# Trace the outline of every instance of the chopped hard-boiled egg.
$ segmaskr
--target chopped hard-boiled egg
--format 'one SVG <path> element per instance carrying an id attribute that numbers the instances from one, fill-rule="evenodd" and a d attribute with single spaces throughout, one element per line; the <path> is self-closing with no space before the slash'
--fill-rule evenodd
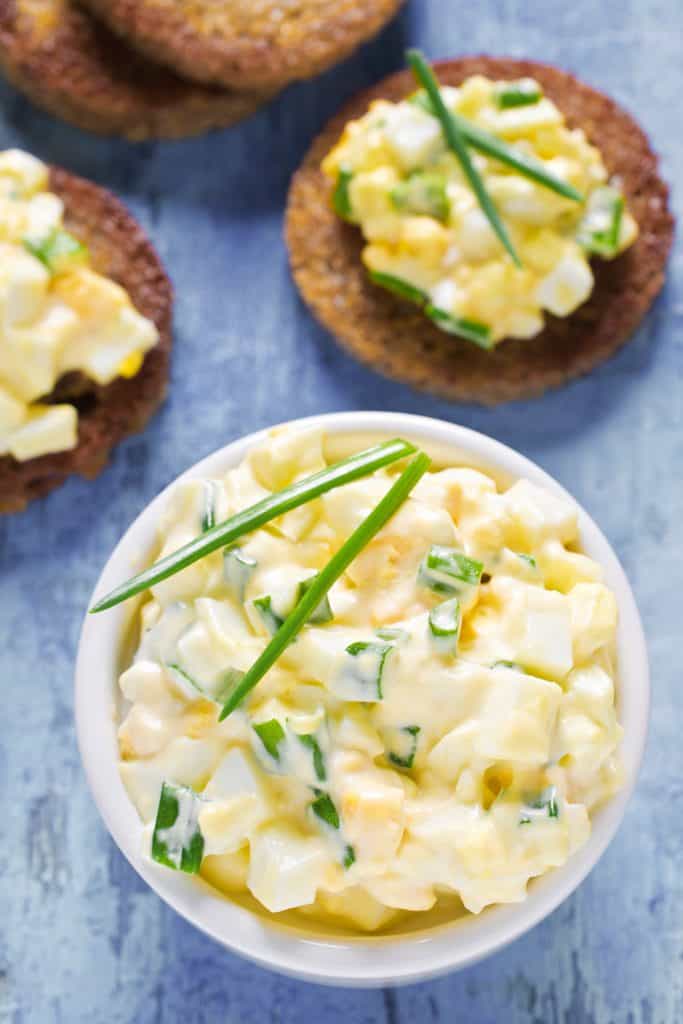
<path id="1" fill-rule="evenodd" d="M 118 376 L 133 377 L 140 371 L 146 352 L 159 341 L 155 325 L 133 308 L 128 294 L 117 284 L 89 268 L 87 249 L 62 227 L 63 209 L 61 199 L 48 191 L 48 167 L 28 154 L 13 150 L 0 152 L 0 453 L 21 462 L 51 453 L 72 449 L 78 444 L 78 412 L 71 404 L 52 405 L 48 398 L 61 378 L 69 372 L 80 372 L 99 385 L 107 385 Z"/>
<path id="2" fill-rule="evenodd" d="M 607 185 L 607 172 L 599 150 L 588 142 L 582 130 L 569 130 L 562 113 L 532 78 L 516 82 L 493 82 L 477 74 L 457 88 L 441 88 L 445 106 L 476 130 L 490 135 L 577 192 L 573 199 L 472 148 L 472 161 L 514 245 L 521 265 L 516 267 L 491 226 L 453 153 L 448 149 L 441 125 L 419 93 L 396 103 L 375 100 L 362 118 L 348 123 L 340 139 L 321 164 L 323 171 L 335 186 L 335 209 L 344 219 L 359 226 L 366 242 L 362 259 L 374 282 L 424 306 L 428 315 L 442 328 L 489 348 L 507 338 L 531 338 L 543 329 L 545 312 L 565 318 L 587 300 L 593 290 L 592 256 L 613 259 L 634 242 L 639 230 L 616 186 Z"/>
<path id="3" fill-rule="evenodd" d="M 316 499 L 316 512 L 291 535 L 278 520 L 252 532 L 231 548 L 211 555 L 160 584 L 140 610 L 138 651 L 119 679 L 124 708 L 119 733 L 122 779 L 144 822 L 154 823 L 151 852 L 161 863 L 195 871 L 227 893 L 248 891 L 271 913 L 298 909 L 309 917 L 371 931 L 457 896 L 475 914 L 491 903 L 523 900 L 529 880 L 563 863 L 589 834 L 589 810 L 616 790 L 620 779 L 613 665 L 617 606 L 595 562 L 580 552 L 577 512 L 572 502 L 526 480 L 503 487 L 483 470 L 453 465 L 427 473 L 407 501 L 353 563 L 244 704 L 221 723 L 218 712 L 237 674 L 250 668 L 301 595 L 301 587 L 328 560 L 392 485 L 394 469 L 384 469 Z M 159 524 L 159 551 L 167 553 L 200 531 L 209 507 L 218 515 L 239 509 L 326 466 L 324 438 L 319 428 L 274 433 L 222 478 L 186 482 L 175 492 Z M 5 400 L 0 415 L 16 420 L 17 411 Z"/>

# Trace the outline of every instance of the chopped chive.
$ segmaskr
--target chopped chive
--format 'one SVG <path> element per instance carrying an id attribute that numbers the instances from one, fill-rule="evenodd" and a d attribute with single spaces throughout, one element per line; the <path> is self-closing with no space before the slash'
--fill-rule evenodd
<path id="1" fill-rule="evenodd" d="M 253 531 L 290 510 L 296 508 L 333 489 L 365 476 L 404 457 L 415 453 L 415 446 L 400 439 L 394 439 L 365 450 L 307 477 L 284 489 L 273 494 L 211 529 L 116 588 L 95 604 L 89 611 L 95 613 L 108 609 L 166 579 L 214 551 Z"/>
<path id="2" fill-rule="evenodd" d="M 463 338 L 486 350 L 491 350 L 494 346 L 491 336 L 491 328 L 484 324 L 467 318 L 455 317 L 429 303 L 425 308 L 425 314 L 443 331 Z"/>
<path id="3" fill-rule="evenodd" d="M 315 578 L 312 584 L 259 657 L 243 677 L 225 704 L 220 716 L 221 720 L 227 717 L 242 701 L 273 665 L 319 606 L 321 601 L 334 583 L 363 549 L 392 517 L 430 466 L 430 459 L 425 453 L 418 453 L 373 510 L 357 528 Z"/>
<path id="4" fill-rule="evenodd" d="M 382 682 L 385 663 L 388 655 L 393 649 L 393 644 L 385 642 L 357 641 L 346 647 L 345 653 L 349 656 L 334 686 L 334 692 L 343 699 L 365 702 L 374 702 L 383 699 Z"/>
<path id="5" fill-rule="evenodd" d="M 537 568 L 537 563 L 535 557 L 531 555 L 521 552 L 517 552 L 517 557 L 528 565 L 530 568 L 535 569 Z"/>
<path id="6" fill-rule="evenodd" d="M 451 547 L 440 545 L 432 545 L 421 563 L 418 575 L 418 581 L 438 593 L 452 594 L 464 592 L 467 588 L 477 586 L 481 578 L 483 567 L 482 563 Z"/>
<path id="7" fill-rule="evenodd" d="M 22 239 L 25 249 L 42 262 L 52 274 L 59 274 L 85 262 L 89 255 L 87 247 L 71 234 L 61 228 L 55 227 L 44 238 L 37 240 L 27 237 Z"/>
<path id="8" fill-rule="evenodd" d="M 279 746 L 285 738 L 285 732 L 280 722 L 276 719 L 272 719 L 267 721 L 253 725 L 253 730 L 257 735 L 269 755 L 275 760 L 279 760 Z"/>
<path id="9" fill-rule="evenodd" d="M 496 669 L 504 668 L 524 673 L 524 669 L 522 665 L 516 662 L 510 660 L 500 659 L 491 664 L 491 668 L 495 670 Z"/>
<path id="10" fill-rule="evenodd" d="M 417 748 L 420 727 L 416 725 L 402 727 L 398 731 L 400 735 L 399 743 L 402 739 L 405 745 L 402 751 L 398 752 L 394 750 L 389 751 L 387 756 L 389 761 L 396 766 L 405 769 L 412 769 Z"/>
<path id="11" fill-rule="evenodd" d="M 332 201 L 333 208 L 336 214 L 341 218 L 347 221 L 352 221 L 352 209 L 349 192 L 349 185 L 353 176 L 353 172 L 349 169 L 343 167 L 339 169 L 337 181 L 333 192 Z"/>
<path id="12" fill-rule="evenodd" d="M 438 643 L 439 648 L 449 653 L 454 653 L 457 649 L 461 626 L 461 617 L 460 602 L 456 596 L 439 604 L 430 611 L 428 619 L 430 631 L 433 639 Z"/>
<path id="13" fill-rule="evenodd" d="M 299 735 L 298 736 L 299 741 L 311 752 L 314 771 L 318 781 L 326 781 L 326 773 L 324 759 L 322 751 L 318 742 L 314 735 L 310 734 Z"/>
<path id="14" fill-rule="evenodd" d="M 426 172 L 418 172 L 413 174 L 406 180 L 399 183 L 390 193 L 390 199 L 396 209 L 414 214 L 430 216 L 442 222 L 447 221 L 450 211 L 450 204 L 447 193 L 445 177 L 441 174 Z"/>
<path id="15" fill-rule="evenodd" d="M 398 277 L 380 271 L 369 270 L 368 273 L 372 282 L 399 296 L 409 301 L 422 306 L 428 301 L 429 297 L 427 293 Z"/>
<path id="16" fill-rule="evenodd" d="M 548 172 L 541 161 L 524 153 L 482 129 L 455 112 L 450 113 L 466 142 L 478 152 L 512 168 L 523 176 L 560 195 L 576 202 L 584 202 L 584 197 L 577 189 Z M 419 106 L 432 116 L 437 116 L 429 97 L 424 91 L 420 90 L 410 97 L 410 101 Z"/>
<path id="17" fill-rule="evenodd" d="M 559 805 L 557 795 L 557 790 L 555 786 L 549 786 L 539 794 L 525 799 L 525 805 L 527 809 L 536 810 L 540 811 L 545 810 L 548 817 L 554 819 L 559 818 Z M 534 816 L 524 813 L 523 816 L 531 821 Z M 520 823 L 528 823 L 520 820 Z"/>
<path id="18" fill-rule="evenodd" d="M 356 859 L 354 848 L 351 845 L 347 845 L 345 848 L 343 861 L 342 862 L 345 869 L 349 868 L 355 863 Z"/>
<path id="19" fill-rule="evenodd" d="M 256 560 L 236 544 L 226 548 L 223 554 L 223 578 L 226 585 L 239 600 L 243 602 L 246 587 L 258 564 Z"/>
<path id="20" fill-rule="evenodd" d="M 240 670 L 233 668 L 227 668 L 216 685 L 211 687 L 197 680 L 177 663 L 166 663 L 165 668 L 182 690 L 187 683 L 200 697 L 221 704 L 225 698 L 232 690 L 243 674 Z"/>
<path id="21" fill-rule="evenodd" d="M 437 80 L 431 68 L 421 53 L 416 50 L 408 50 L 407 59 L 417 80 L 423 87 L 432 103 L 436 115 L 441 125 L 448 146 L 456 156 L 469 183 L 477 199 L 493 230 L 517 267 L 521 267 L 521 263 L 495 206 L 478 171 L 473 164 L 466 146 L 466 141 L 457 122 L 444 103 Z"/>
<path id="22" fill-rule="evenodd" d="M 204 841 L 198 823 L 200 797 L 190 788 L 163 781 L 153 833 L 151 853 L 154 860 L 170 868 L 195 875 L 200 869 L 204 847 Z"/>
<path id="23" fill-rule="evenodd" d="M 501 83 L 497 86 L 494 93 L 497 104 L 500 109 L 506 109 L 535 104 L 539 102 L 543 94 L 539 85 L 532 78 L 523 78 L 516 81 Z"/>
<path id="24" fill-rule="evenodd" d="M 311 805 L 312 812 L 326 824 L 337 830 L 340 828 L 340 818 L 336 807 L 329 795 L 325 793 L 321 793 Z"/>
<path id="25" fill-rule="evenodd" d="M 166 670 L 176 682 L 183 691 L 185 684 L 189 684 L 192 689 L 196 691 L 199 696 L 205 696 L 205 692 L 203 686 L 197 681 L 177 663 L 169 663 L 164 666 Z"/>
<path id="26" fill-rule="evenodd" d="M 309 621 L 314 624 L 324 624 L 333 620 L 334 616 L 328 595 L 326 594 L 318 607 L 310 617 Z M 297 590 L 296 603 L 300 601 L 312 585 L 317 577 L 317 574 L 304 580 L 300 583 Z"/>
<path id="27" fill-rule="evenodd" d="M 272 607 L 272 599 L 270 595 L 264 595 L 253 600 L 253 605 L 258 611 L 263 622 L 267 630 L 274 636 L 284 621 L 284 618 L 277 614 Z"/>
<path id="28" fill-rule="evenodd" d="M 589 252 L 608 258 L 613 257 L 617 254 L 625 204 L 623 195 L 612 186 L 601 186 L 592 192 L 587 202 L 585 213 L 576 236 L 580 245 Z"/>
<path id="29" fill-rule="evenodd" d="M 316 799 L 310 805 L 312 812 L 326 825 L 336 831 L 340 831 L 341 825 L 339 814 L 335 805 L 330 796 L 322 791 L 316 790 Z M 347 870 L 356 860 L 354 848 L 351 845 L 345 844 L 342 853 L 342 864 Z"/>

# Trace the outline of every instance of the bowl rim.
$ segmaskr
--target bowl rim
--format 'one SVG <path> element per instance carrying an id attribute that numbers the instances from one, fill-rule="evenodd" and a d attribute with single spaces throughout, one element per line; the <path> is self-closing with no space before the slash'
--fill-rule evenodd
<path id="1" fill-rule="evenodd" d="M 621 748 L 625 775 L 623 788 L 593 815 L 590 839 L 564 865 L 535 880 L 523 903 L 489 907 L 484 913 L 404 936 L 338 938 L 303 934 L 273 925 L 191 877 L 164 869 L 142 856 L 142 825 L 119 777 L 114 704 L 122 636 L 128 613 L 125 603 L 102 615 L 85 615 L 79 642 L 75 676 L 75 711 L 78 745 L 89 788 L 108 831 L 130 864 L 155 892 L 180 915 L 227 948 L 260 965 L 300 979 L 324 984 L 363 987 L 413 983 L 473 964 L 525 933 L 559 906 L 595 866 L 616 833 L 637 780 L 646 741 L 651 697 L 646 643 L 634 596 L 617 556 L 592 518 L 554 478 L 517 451 L 486 435 L 444 420 L 402 413 L 357 411 L 325 414 L 286 421 L 279 426 L 322 427 L 330 433 L 400 435 L 419 442 L 461 450 L 482 466 L 529 479 L 570 500 L 577 507 L 583 549 L 599 562 L 618 602 L 619 718 L 625 730 Z M 89 605 L 136 570 L 140 553 L 151 547 L 158 516 L 178 482 L 226 471 L 240 461 L 248 449 L 266 437 L 272 427 L 253 432 L 222 447 L 184 471 L 153 499 L 130 525 L 108 559 L 95 586 Z"/>

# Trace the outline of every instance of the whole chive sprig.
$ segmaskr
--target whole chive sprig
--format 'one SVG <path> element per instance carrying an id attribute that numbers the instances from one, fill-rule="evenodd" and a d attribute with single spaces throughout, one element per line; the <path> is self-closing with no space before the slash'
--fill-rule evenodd
<path id="1" fill-rule="evenodd" d="M 89 612 L 96 613 L 111 608 L 175 574 L 214 551 L 227 545 L 289 511 L 302 505 L 333 489 L 363 477 L 416 452 L 415 445 L 397 438 L 366 449 L 305 478 L 249 507 L 224 522 L 213 527 L 113 590 L 94 605 Z"/>
<path id="2" fill-rule="evenodd" d="M 450 114 L 460 129 L 463 136 L 470 145 L 481 153 L 511 167 L 527 178 L 531 179 L 562 196 L 580 203 L 584 202 L 584 196 L 577 189 L 548 172 L 541 162 L 508 145 L 497 138 L 456 114 Z"/>
<path id="3" fill-rule="evenodd" d="M 424 453 L 419 453 L 409 464 L 376 506 L 350 536 L 316 577 L 299 602 L 285 620 L 261 654 L 240 680 L 225 703 L 219 719 L 224 720 L 244 699 L 275 663 L 319 606 L 331 587 L 358 555 L 397 511 L 430 466 L 430 458 Z"/>
<path id="4" fill-rule="evenodd" d="M 482 210 L 486 216 L 493 230 L 511 257 L 516 266 L 520 267 L 521 263 L 493 201 L 488 192 L 481 176 L 472 163 L 462 131 L 445 104 L 441 95 L 438 82 L 431 68 L 419 50 L 407 50 L 407 59 L 419 84 L 424 88 L 440 123 L 448 146 L 456 156 Z"/>
<path id="5" fill-rule="evenodd" d="M 539 160 L 506 143 L 455 112 L 449 112 L 466 143 L 482 154 L 514 169 L 521 175 L 568 199 L 582 203 L 585 197 L 570 184 L 550 173 Z M 420 92 L 413 95 L 411 100 L 433 116 L 437 116 L 433 103 L 426 93 Z"/>

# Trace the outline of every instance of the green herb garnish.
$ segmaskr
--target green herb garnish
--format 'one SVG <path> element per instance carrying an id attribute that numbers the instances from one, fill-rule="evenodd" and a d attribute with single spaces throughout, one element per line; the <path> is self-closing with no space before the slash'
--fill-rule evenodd
<path id="1" fill-rule="evenodd" d="M 456 596 L 439 604 L 429 612 L 429 626 L 432 637 L 438 644 L 440 648 L 450 653 L 456 652 L 461 628 L 461 617 L 460 602 Z"/>
<path id="2" fill-rule="evenodd" d="M 548 818 L 555 819 L 559 818 L 559 805 L 557 797 L 557 791 L 555 786 L 550 786 L 543 790 L 540 794 L 525 798 L 525 806 L 527 809 L 540 811 L 545 810 Z M 528 824 L 533 820 L 534 816 L 523 811 L 518 824 Z"/>
<path id="3" fill-rule="evenodd" d="M 372 702 L 382 700 L 382 681 L 385 662 L 388 655 L 393 649 L 393 643 L 370 641 L 357 641 L 346 647 L 345 652 L 349 657 L 337 682 L 336 692 L 345 699 Z"/>
<path id="4" fill-rule="evenodd" d="M 310 617 L 309 621 L 314 624 L 324 624 L 333 620 L 334 616 L 328 595 L 326 594 L 318 607 Z M 302 581 L 298 586 L 296 598 L 296 604 L 300 601 L 312 585 L 316 578 L 315 575 Z"/>
<path id="5" fill-rule="evenodd" d="M 393 750 L 389 751 L 387 755 L 389 761 L 396 766 L 405 769 L 412 769 L 417 748 L 420 727 L 416 725 L 401 727 L 398 731 L 400 738 L 404 743 L 404 749 L 400 752 Z"/>
<path id="6" fill-rule="evenodd" d="M 163 781 L 153 833 L 151 852 L 154 860 L 170 868 L 192 874 L 199 873 L 203 855 L 204 841 L 198 823 L 199 808 L 201 801 L 199 797 L 191 788 Z"/>
<path id="7" fill-rule="evenodd" d="M 278 748 L 285 738 L 285 730 L 277 719 L 272 719 L 261 723 L 254 724 L 253 729 L 269 755 L 275 760 L 279 760 L 280 757 Z"/>
<path id="8" fill-rule="evenodd" d="M 402 298 L 421 306 L 428 302 L 429 298 L 427 293 L 398 277 L 385 273 L 369 269 L 368 274 L 372 282 L 397 295 Z"/>
<path id="9" fill-rule="evenodd" d="M 311 808 L 314 814 L 326 824 L 333 828 L 338 830 L 340 827 L 340 820 L 338 812 L 334 803 L 328 794 L 324 793 L 320 793 L 312 803 Z"/>
<path id="10" fill-rule="evenodd" d="M 496 103 L 500 109 L 506 109 L 535 104 L 539 102 L 543 95 L 540 86 L 532 78 L 523 78 L 519 80 L 502 83 L 495 88 L 495 95 Z"/>
<path id="11" fill-rule="evenodd" d="M 43 263 L 52 274 L 59 274 L 71 269 L 75 266 L 86 262 L 89 255 L 87 247 L 71 234 L 61 228 L 55 227 L 48 235 L 38 241 L 27 236 L 22 240 L 25 248 Z"/>
<path id="12" fill-rule="evenodd" d="M 490 350 L 495 346 L 491 338 L 491 328 L 484 324 L 467 318 L 455 317 L 429 303 L 425 308 L 424 312 L 443 331 L 463 338 L 486 350 Z"/>
<path id="13" fill-rule="evenodd" d="M 459 128 L 462 136 L 469 145 L 480 153 L 514 169 L 521 175 L 562 196 L 576 202 L 584 202 L 584 197 L 577 189 L 548 172 L 541 161 L 511 146 L 495 136 L 481 129 L 457 113 L 451 111 L 451 117 Z M 420 90 L 410 97 L 410 101 L 419 106 L 432 116 L 437 116 L 429 97 L 424 91 Z"/>
<path id="14" fill-rule="evenodd" d="M 498 238 L 511 257 L 516 266 L 521 267 L 521 263 L 495 206 L 478 171 L 474 166 L 468 151 L 465 138 L 457 121 L 453 117 L 443 101 L 438 82 L 431 68 L 421 53 L 416 50 L 408 50 L 407 59 L 417 80 L 425 90 L 432 104 L 436 116 L 440 122 L 448 147 L 456 156 L 481 208 Z"/>
<path id="15" fill-rule="evenodd" d="M 336 807 L 329 795 L 320 791 L 316 791 L 316 800 L 310 805 L 313 812 L 324 824 L 337 831 L 340 831 L 340 818 Z M 346 845 L 343 850 L 342 863 L 347 870 L 356 861 L 355 852 L 352 846 Z"/>
<path id="16" fill-rule="evenodd" d="M 421 563 L 418 575 L 418 581 L 438 593 L 463 593 L 467 588 L 479 585 L 484 564 L 469 557 L 454 548 L 440 545 L 432 545 Z"/>
<path id="17" fill-rule="evenodd" d="M 581 246 L 589 252 L 608 258 L 613 257 L 617 254 L 625 204 L 623 195 L 612 186 L 601 186 L 592 192 L 587 202 L 585 213 L 577 232 L 577 240 Z"/>
<path id="18" fill-rule="evenodd" d="M 243 602 L 246 587 L 257 566 L 257 561 L 241 548 L 235 545 L 226 548 L 223 555 L 223 578 L 226 585 L 239 600 Z"/>
<path id="19" fill-rule="evenodd" d="M 221 704 L 244 673 L 234 668 L 227 668 L 216 685 L 210 686 L 197 680 L 177 663 L 166 663 L 165 668 L 182 690 L 185 684 L 189 684 L 197 693 L 199 697 Z"/>
<path id="20" fill-rule="evenodd" d="M 94 613 L 108 609 L 166 579 L 214 551 L 255 530 L 292 509 L 296 508 L 333 489 L 363 477 L 402 458 L 415 453 L 415 446 L 400 439 L 394 439 L 365 450 L 305 478 L 249 507 L 222 523 L 214 527 L 113 590 L 91 608 L 89 612 Z"/>
<path id="21" fill-rule="evenodd" d="M 258 611 L 263 622 L 267 630 L 273 635 L 278 631 L 285 619 L 275 612 L 272 606 L 272 599 L 270 595 L 264 595 L 254 599 L 253 604 Z"/>
<path id="22" fill-rule="evenodd" d="M 419 215 L 426 215 L 443 222 L 447 221 L 450 210 L 450 205 L 446 188 L 446 180 L 443 175 L 432 172 L 416 172 L 404 181 L 400 182 L 390 193 L 390 198 L 394 206 L 399 210 Z"/>
<path id="23" fill-rule="evenodd" d="M 314 771 L 318 781 L 326 781 L 326 773 L 324 759 L 322 751 L 318 742 L 314 735 L 310 734 L 298 735 L 299 741 L 311 752 Z"/>
<path id="24" fill-rule="evenodd" d="M 316 610 L 331 587 L 356 557 L 392 517 L 405 500 L 429 467 L 431 461 L 425 453 L 418 453 L 373 510 L 351 535 L 316 577 L 304 595 L 259 657 L 243 677 L 224 706 L 220 716 L 221 721 L 227 717 L 244 699 L 276 661 Z"/>
<path id="25" fill-rule="evenodd" d="M 531 568 L 535 570 L 537 567 L 537 563 L 535 557 L 531 555 L 521 552 L 516 552 L 518 558 L 527 564 Z"/>
<path id="26" fill-rule="evenodd" d="M 349 185 L 352 179 L 353 175 L 352 171 L 346 168 L 339 168 L 337 181 L 333 192 L 332 201 L 333 208 L 336 214 L 344 220 L 352 222 L 352 209 L 349 192 Z"/>

